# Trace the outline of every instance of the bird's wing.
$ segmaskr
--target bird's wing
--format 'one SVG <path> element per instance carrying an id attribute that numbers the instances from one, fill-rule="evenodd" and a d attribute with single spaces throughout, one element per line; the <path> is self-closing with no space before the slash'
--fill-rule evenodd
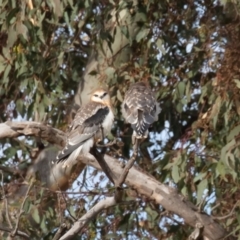
<path id="1" fill-rule="evenodd" d="M 64 159 L 83 144 L 85 142 L 94 136 L 100 129 L 103 122 L 105 118 L 109 112 L 109 107 L 100 103 L 92 102 L 79 109 L 70 127 L 67 137 L 65 148 L 60 152 L 59 153 L 57 157 L 58 162 Z"/>

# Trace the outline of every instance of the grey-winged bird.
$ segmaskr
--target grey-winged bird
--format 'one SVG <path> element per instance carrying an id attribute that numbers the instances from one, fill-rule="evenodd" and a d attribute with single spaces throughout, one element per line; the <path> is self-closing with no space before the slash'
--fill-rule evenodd
<path id="1" fill-rule="evenodd" d="M 124 118 L 126 122 L 130 123 L 134 131 L 132 137 L 133 143 L 135 142 L 135 138 L 140 139 L 147 138 L 148 134 L 148 129 L 150 125 L 154 122 L 158 120 L 158 115 L 161 110 L 152 90 L 148 87 L 146 83 L 142 82 L 138 82 L 133 84 L 132 84 L 125 94 L 124 100 L 122 104 L 122 113 Z"/>
<path id="2" fill-rule="evenodd" d="M 103 140 L 103 137 L 107 135 L 110 131 L 114 121 L 114 117 L 108 92 L 102 89 L 99 89 L 94 92 L 91 97 L 91 101 L 87 104 L 83 106 L 78 110 L 74 119 L 70 126 L 69 130 L 67 134 L 67 138 L 65 146 L 62 151 L 59 152 L 56 159 L 57 163 L 66 160 L 69 162 L 77 158 L 79 154 L 84 154 L 88 153 L 93 146 L 96 141 Z"/>

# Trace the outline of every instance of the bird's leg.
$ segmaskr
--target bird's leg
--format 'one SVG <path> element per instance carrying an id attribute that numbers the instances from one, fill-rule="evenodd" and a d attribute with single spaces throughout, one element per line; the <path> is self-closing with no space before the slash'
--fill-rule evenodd
<path id="1" fill-rule="evenodd" d="M 104 139 L 104 130 L 102 126 L 100 127 L 101 131 L 100 129 L 101 133 L 100 131 L 101 136 L 100 140 L 99 138 L 96 144 L 96 146 L 101 148 L 108 147 L 112 146 L 116 144 L 116 139 L 115 139 L 112 141 L 106 144 L 103 143 Z"/>
<path id="2" fill-rule="evenodd" d="M 105 147 L 103 142 L 104 140 L 104 130 L 102 126 L 100 126 L 99 134 L 97 134 L 101 136 L 98 136 L 98 138 L 96 142 L 96 146 L 99 147 Z"/>

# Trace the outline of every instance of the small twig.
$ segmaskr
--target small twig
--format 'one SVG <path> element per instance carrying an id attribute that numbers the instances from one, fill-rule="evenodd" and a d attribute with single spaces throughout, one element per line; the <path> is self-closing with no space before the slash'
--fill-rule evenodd
<path id="1" fill-rule="evenodd" d="M 220 203 L 217 203 L 216 205 L 212 207 L 211 212 L 214 212 L 212 211 L 220 206 Z"/>
<path id="2" fill-rule="evenodd" d="M 230 213 L 224 216 L 216 217 L 217 216 L 212 216 L 212 219 L 223 220 L 233 215 L 234 211 L 237 206 L 239 202 L 240 201 L 237 201 L 232 209 Z"/>
<path id="3" fill-rule="evenodd" d="M 59 239 L 63 234 L 63 233 L 66 229 L 67 227 L 65 223 L 62 223 L 58 229 L 53 239 L 51 240 L 59 240 Z"/>
<path id="4" fill-rule="evenodd" d="M 3 172 L 4 171 L 0 170 L 1 176 L 1 182 L 3 194 L 4 204 L 5 205 L 6 217 L 8 224 L 11 229 L 13 228 L 12 224 L 10 220 L 8 206 L 8 200 L 5 194 L 4 186 L 3 182 L 4 182 L 3 176 Z"/>
<path id="5" fill-rule="evenodd" d="M 107 197 L 99 202 L 93 207 L 84 215 L 76 222 L 74 224 L 69 231 L 68 231 L 59 239 L 62 240 L 67 240 L 73 238 L 77 234 L 93 219 L 103 210 L 116 205 L 117 203 L 114 197 Z"/>
<path id="6" fill-rule="evenodd" d="M 67 194 L 78 195 L 83 194 L 87 196 L 95 196 L 99 195 L 103 196 L 101 195 L 108 196 L 112 194 L 103 190 L 104 191 L 98 191 L 91 190 L 87 191 L 68 191 L 64 193 Z M 54 191 L 52 192 L 59 193 L 62 191 L 58 190 L 56 191 Z M 114 189 L 114 187 L 110 188 L 108 189 Z"/>
<path id="7" fill-rule="evenodd" d="M 120 188 L 121 186 L 124 182 L 127 176 L 129 171 L 133 165 L 136 159 L 138 153 L 138 149 L 139 141 L 140 140 L 136 139 L 133 149 L 133 154 L 131 158 L 130 158 L 123 171 L 115 186 L 116 188 Z"/>
<path id="8" fill-rule="evenodd" d="M 207 193 L 201 200 L 198 206 L 199 213 L 200 211 L 201 213 L 202 207 L 205 201 L 208 196 Z"/>
<path id="9" fill-rule="evenodd" d="M 59 194 L 61 194 L 61 193 L 60 189 L 58 194 L 57 192 L 57 200 L 58 206 L 59 212 L 58 210 L 59 216 L 59 222 L 62 223 L 63 223 L 62 218 L 61 203 L 60 199 Z"/>
<path id="10" fill-rule="evenodd" d="M 12 168 L 3 166 L 0 166 L 0 170 L 4 172 L 6 172 L 10 174 L 16 175 L 18 172 L 19 171 Z"/>
<path id="11" fill-rule="evenodd" d="M 23 208 L 28 197 L 29 197 L 29 193 L 31 188 L 33 184 L 33 183 L 32 181 L 28 187 L 26 194 L 23 201 L 21 205 L 20 211 L 18 216 L 15 228 L 12 233 L 11 235 L 13 238 L 16 234 L 18 230 L 20 220 L 21 216 L 24 212 Z"/>
<path id="12" fill-rule="evenodd" d="M 16 233 L 16 235 L 28 240 L 29 239 L 31 238 L 24 232 L 18 230 Z M 0 230 L 3 231 L 11 233 L 12 231 L 12 229 L 7 227 L 1 226 L 0 224 Z"/>

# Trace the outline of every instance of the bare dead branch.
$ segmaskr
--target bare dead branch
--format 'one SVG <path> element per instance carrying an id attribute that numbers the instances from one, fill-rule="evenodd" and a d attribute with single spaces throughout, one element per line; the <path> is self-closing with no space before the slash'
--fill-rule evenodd
<path id="1" fill-rule="evenodd" d="M 29 239 L 31 238 L 24 232 L 18 230 L 16 233 L 16 235 L 28 240 Z M 13 229 L 6 227 L 5 227 L 1 225 L 0 226 L 0 230 L 3 231 L 11 233 Z"/>
<path id="2" fill-rule="evenodd" d="M 76 222 L 74 224 L 71 229 L 60 238 L 60 240 L 67 240 L 73 238 L 77 234 L 92 220 L 103 210 L 116 205 L 117 203 L 114 197 L 107 197 L 99 202 L 84 215 Z"/>
<path id="3" fill-rule="evenodd" d="M 2 198 L 4 199 L 4 203 L 5 207 L 6 217 L 8 224 L 11 229 L 13 228 L 9 215 L 8 202 L 8 200 L 5 193 L 4 186 L 4 181 L 3 177 L 4 178 L 3 172 L 4 171 L 0 170 L 1 176 L 1 183 L 3 195 Z"/>
<path id="4" fill-rule="evenodd" d="M 1 123 L 0 126 L 0 139 L 8 137 L 13 138 L 11 137 L 16 137 L 24 135 L 27 136 L 33 136 L 38 137 L 47 141 L 50 143 L 55 144 L 59 146 L 63 146 L 65 141 L 65 134 L 61 131 L 57 129 L 52 128 L 51 126 L 45 125 L 41 123 L 28 121 L 24 121 L 22 122 L 9 122 Z"/>
<path id="5" fill-rule="evenodd" d="M 26 201 L 29 196 L 29 193 L 31 188 L 33 184 L 33 183 L 32 181 L 28 187 L 28 189 L 25 196 L 23 201 L 21 205 L 20 211 L 17 219 L 16 225 L 11 235 L 13 237 L 15 236 L 18 230 L 20 220 L 21 216 L 24 212 L 23 208 Z"/>

